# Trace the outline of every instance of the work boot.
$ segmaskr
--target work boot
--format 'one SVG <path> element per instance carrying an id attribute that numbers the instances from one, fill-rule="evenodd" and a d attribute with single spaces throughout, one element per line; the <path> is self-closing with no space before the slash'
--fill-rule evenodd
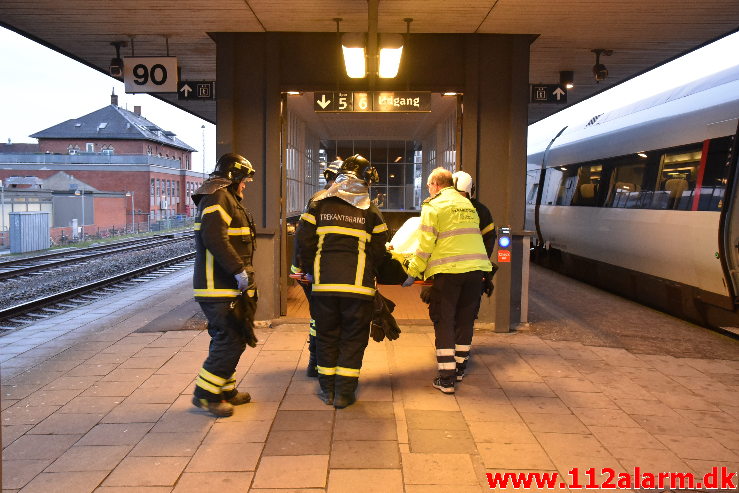
<path id="1" fill-rule="evenodd" d="M 434 379 L 432 384 L 434 388 L 435 388 L 446 394 L 455 394 L 454 382 L 452 378 L 446 378 L 438 377 Z"/>
<path id="2" fill-rule="evenodd" d="M 245 404 L 251 402 L 251 395 L 247 392 L 241 392 L 235 391 L 231 397 L 226 397 L 225 400 L 229 403 L 234 406 Z"/>
<path id="3" fill-rule="evenodd" d="M 336 409 L 342 409 L 347 407 L 351 405 L 356 402 L 356 397 L 353 391 L 350 393 L 344 393 L 337 395 L 334 399 L 333 404 Z"/>
<path id="4" fill-rule="evenodd" d="M 307 377 L 315 378 L 318 377 L 317 364 L 315 352 L 310 353 L 309 361 L 306 372 Z"/>
<path id="5" fill-rule="evenodd" d="M 337 374 L 335 384 L 335 391 L 336 395 L 334 399 L 334 407 L 337 409 L 342 409 L 351 405 L 356 402 L 356 396 L 355 394 L 358 383 L 358 377 L 349 377 Z"/>
<path id="6" fill-rule="evenodd" d="M 231 403 L 224 401 L 209 401 L 205 399 L 200 399 L 194 396 L 193 397 L 192 402 L 196 407 L 207 410 L 216 417 L 229 417 L 233 415 L 234 409 Z"/>
<path id="7" fill-rule="evenodd" d="M 328 391 L 320 390 L 318 394 L 319 398 L 327 405 L 331 405 L 334 404 L 334 392 L 332 391 Z"/>

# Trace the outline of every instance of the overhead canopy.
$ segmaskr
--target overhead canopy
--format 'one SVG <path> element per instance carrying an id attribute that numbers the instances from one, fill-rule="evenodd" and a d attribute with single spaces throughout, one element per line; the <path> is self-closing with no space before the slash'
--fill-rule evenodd
<path id="1" fill-rule="evenodd" d="M 530 83 L 559 83 L 559 71 L 574 70 L 575 88 L 567 95 L 570 104 L 736 29 L 739 24 L 739 11 L 736 0 L 674 0 L 635 0 L 616 2 L 584 2 L 578 0 L 473 0 L 458 1 L 436 0 L 379 0 L 378 33 L 406 33 L 404 18 L 412 18 L 410 33 L 493 33 L 538 35 L 531 48 Z M 183 80 L 215 80 L 216 69 L 215 44 L 207 33 L 224 32 L 263 32 L 267 31 L 336 32 L 335 18 L 342 18 L 341 32 L 367 32 L 368 23 L 367 2 L 355 0 L 220 0 L 216 2 L 185 0 L 119 0 L 115 2 L 92 2 L 84 0 L 5 0 L 0 3 L 0 22 L 106 73 L 115 51 L 111 41 L 129 41 L 129 46 L 122 49 L 121 56 L 131 55 L 131 39 L 137 56 L 161 56 L 166 54 L 177 55 Z M 175 94 L 159 97 L 215 123 L 215 101 L 178 101 Z M 614 50 L 613 55 L 600 57 L 610 72 L 608 78 L 596 85 L 592 72 L 595 56 L 591 50 L 596 48 Z M 562 108 L 553 104 L 531 104 L 529 110 L 529 122 L 535 122 Z"/>

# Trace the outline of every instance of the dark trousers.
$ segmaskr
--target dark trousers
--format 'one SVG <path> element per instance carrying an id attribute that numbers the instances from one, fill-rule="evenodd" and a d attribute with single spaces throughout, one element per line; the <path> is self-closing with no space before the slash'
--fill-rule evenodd
<path id="1" fill-rule="evenodd" d="M 473 333 L 474 321 L 479 311 L 481 295 L 481 286 L 483 274 L 480 270 L 457 274 L 435 274 L 431 293 L 431 299 L 429 305 L 429 315 L 434 325 L 437 362 L 440 378 L 452 378 L 458 369 L 464 371 L 469 354 Z"/>
<path id="2" fill-rule="evenodd" d="M 373 299 L 361 299 L 348 297 L 319 295 L 312 297 L 311 304 L 316 323 L 317 343 L 316 348 L 319 382 L 323 391 L 339 394 L 352 394 L 356 389 L 365 349 L 368 343 L 370 327 L 373 311 Z"/>
<path id="3" fill-rule="evenodd" d="M 316 327 L 313 311 L 311 299 L 311 284 L 307 284 L 299 283 L 304 292 L 309 305 L 309 311 L 311 318 L 309 328 L 309 345 L 310 361 L 309 365 L 315 363 L 316 345 L 316 334 L 315 325 Z"/>
<path id="4" fill-rule="evenodd" d="M 194 395 L 199 398 L 213 401 L 228 400 L 236 394 L 235 370 L 240 358 L 246 347 L 246 341 L 243 331 L 244 322 L 239 319 L 230 302 L 201 302 L 199 304 L 208 322 L 208 332 L 211 337 L 209 353 L 197 377 Z"/>

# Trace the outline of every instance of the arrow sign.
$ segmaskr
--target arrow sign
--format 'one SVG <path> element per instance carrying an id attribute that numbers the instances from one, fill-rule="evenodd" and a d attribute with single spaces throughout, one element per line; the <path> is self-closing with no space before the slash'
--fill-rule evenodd
<path id="1" fill-rule="evenodd" d="M 567 92 L 558 84 L 532 84 L 531 87 L 530 101 L 533 103 L 542 103 L 567 104 Z"/>
<path id="2" fill-rule="evenodd" d="M 177 88 L 178 100 L 213 100 L 215 97 L 215 81 L 179 80 Z"/>
<path id="3" fill-rule="evenodd" d="M 327 106 L 331 103 L 331 99 L 327 100 L 326 98 L 326 94 L 322 94 L 320 99 L 315 102 L 321 107 L 321 109 L 325 110 Z"/>

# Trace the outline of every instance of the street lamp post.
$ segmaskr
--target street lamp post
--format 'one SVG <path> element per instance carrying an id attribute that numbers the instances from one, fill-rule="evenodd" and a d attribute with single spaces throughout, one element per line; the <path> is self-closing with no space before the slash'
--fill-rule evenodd
<path id="1" fill-rule="evenodd" d="M 134 196 L 135 191 L 131 191 L 124 194 L 128 197 L 129 195 L 131 198 L 131 212 L 132 226 L 131 230 L 132 234 L 135 234 L 135 227 Z"/>
<path id="2" fill-rule="evenodd" d="M 85 197 L 84 193 L 84 189 L 77 189 L 79 190 L 75 190 L 75 195 L 77 195 L 81 196 L 82 216 L 81 239 L 81 241 L 84 241 L 85 229 L 85 212 L 84 197 Z"/>
<path id="3" fill-rule="evenodd" d="M 203 180 L 204 182 L 206 178 L 205 173 L 205 160 L 206 162 L 205 155 L 205 125 L 201 125 L 202 133 L 202 158 L 203 176 Z"/>

